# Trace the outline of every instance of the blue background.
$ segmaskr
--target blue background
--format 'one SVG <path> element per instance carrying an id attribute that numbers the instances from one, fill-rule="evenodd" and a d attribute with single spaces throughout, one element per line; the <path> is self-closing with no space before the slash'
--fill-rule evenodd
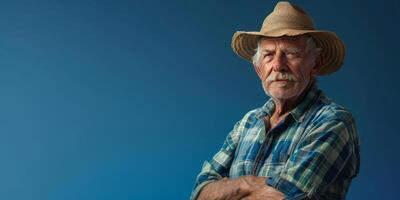
<path id="1" fill-rule="evenodd" d="M 249 110 L 262 105 L 267 99 L 250 64 L 236 56 L 230 48 L 232 34 L 238 30 L 258 30 L 264 18 L 273 8 L 276 1 L 186 1 L 182 0 L 160 1 L 59 1 L 53 0 L 23 1 L 0 1 L 0 199 L 15 200 L 31 199 L 35 200 L 144 199 L 188 199 L 196 176 L 204 160 L 209 158 L 218 150 L 227 134 L 236 122 Z M 400 161 L 398 150 L 399 133 L 396 125 L 400 90 L 398 80 L 400 69 L 397 62 L 399 51 L 399 3 L 394 0 L 383 3 L 379 1 L 305 1 L 294 1 L 311 14 L 318 28 L 335 31 L 347 45 L 346 62 L 340 72 L 319 79 L 320 88 L 329 96 L 352 111 L 357 120 L 362 150 L 361 174 L 354 180 L 347 199 L 394 199 L 400 177 L 397 171 Z"/>

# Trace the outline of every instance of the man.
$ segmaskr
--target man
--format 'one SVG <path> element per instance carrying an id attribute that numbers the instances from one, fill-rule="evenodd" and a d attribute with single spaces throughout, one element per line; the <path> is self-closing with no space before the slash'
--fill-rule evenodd
<path id="1" fill-rule="evenodd" d="M 222 147 L 211 160 L 205 162 L 201 171 L 197 178 L 191 199 L 208 200 L 230 199 L 235 200 L 243 199 L 247 200 L 268 199 L 344 199 L 353 178 L 357 176 L 359 169 L 359 147 L 355 122 L 350 112 L 327 97 L 317 88 L 315 76 L 331 74 L 340 68 L 344 59 L 344 46 L 341 40 L 332 32 L 315 30 L 311 18 L 300 8 L 287 2 L 279 2 L 272 13 L 265 19 L 260 32 L 236 32 L 233 37 L 232 46 L 235 52 L 243 58 L 252 62 L 267 95 L 271 97 L 263 106 L 247 113 L 234 127 L 227 137 Z"/>

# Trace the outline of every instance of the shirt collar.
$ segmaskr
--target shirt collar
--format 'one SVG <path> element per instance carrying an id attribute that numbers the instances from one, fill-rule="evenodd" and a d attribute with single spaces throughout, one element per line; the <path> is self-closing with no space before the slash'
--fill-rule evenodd
<path id="1" fill-rule="evenodd" d="M 316 84 L 313 84 L 307 92 L 306 96 L 303 99 L 293 110 L 288 113 L 298 122 L 302 122 L 305 116 L 305 113 L 320 95 L 321 91 L 317 88 Z M 272 116 L 273 112 L 275 109 L 275 104 L 272 98 L 270 98 L 262 107 L 260 111 L 257 115 L 258 118 L 262 118 L 266 116 L 266 115 L 271 116 Z"/>

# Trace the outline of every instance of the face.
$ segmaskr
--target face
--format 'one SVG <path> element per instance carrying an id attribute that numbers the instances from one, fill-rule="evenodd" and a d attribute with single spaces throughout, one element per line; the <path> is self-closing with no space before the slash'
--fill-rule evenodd
<path id="1" fill-rule="evenodd" d="M 295 99 L 302 94 L 318 71 L 318 61 L 317 56 L 307 50 L 307 37 L 281 37 L 279 38 L 263 38 L 260 43 L 260 51 L 261 51 L 258 63 L 255 67 L 255 69 L 262 82 L 263 87 L 266 93 L 273 98 L 280 100 L 286 100 Z"/>

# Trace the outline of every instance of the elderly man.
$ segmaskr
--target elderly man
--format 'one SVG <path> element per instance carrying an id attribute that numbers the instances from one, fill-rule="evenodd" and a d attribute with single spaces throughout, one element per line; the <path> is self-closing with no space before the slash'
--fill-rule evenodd
<path id="1" fill-rule="evenodd" d="M 191 198 L 200 200 L 241 199 L 252 200 L 265 199 L 344 199 L 353 178 L 357 176 L 359 169 L 359 147 L 355 122 L 350 112 L 327 97 L 317 88 L 316 76 L 331 74 L 340 68 L 344 59 L 344 46 L 340 39 L 332 32 L 315 30 L 310 17 L 300 8 L 287 2 L 279 2 L 271 14 L 265 19 L 260 32 L 246 32 L 240 31 L 234 34 L 232 44 L 234 51 L 243 58 L 252 62 L 255 70 L 262 82 L 263 89 L 270 98 L 262 107 L 250 111 L 237 123 L 227 137 L 222 147 L 211 160 L 205 162 L 198 176 Z"/>

